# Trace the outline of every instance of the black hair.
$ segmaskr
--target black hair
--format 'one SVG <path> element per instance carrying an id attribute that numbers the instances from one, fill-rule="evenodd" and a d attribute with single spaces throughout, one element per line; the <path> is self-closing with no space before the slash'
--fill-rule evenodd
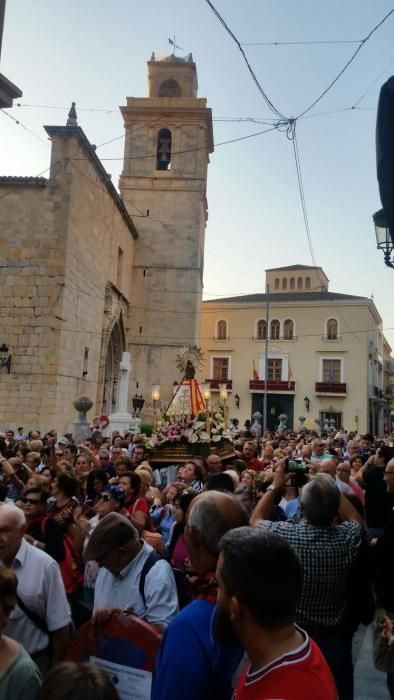
<path id="1" fill-rule="evenodd" d="M 57 484 L 59 489 L 69 498 L 76 496 L 78 492 L 79 486 L 78 480 L 71 474 L 66 472 L 61 472 L 57 477 Z"/>
<path id="2" fill-rule="evenodd" d="M 277 629 L 294 623 L 297 603 L 301 592 L 302 582 L 302 571 L 300 561 L 295 551 L 285 539 L 274 533 L 260 528 L 241 527 L 232 530 L 225 534 L 220 543 L 220 549 L 223 557 L 220 573 L 227 594 L 236 597 L 247 608 L 257 624 L 268 629 Z"/>
<path id="3" fill-rule="evenodd" d="M 394 448 L 384 445 L 380 447 L 379 448 L 379 455 L 383 458 L 385 466 L 387 465 L 390 460 L 394 458 Z"/>
<path id="4" fill-rule="evenodd" d="M 211 475 L 208 479 L 206 486 L 206 490 L 224 491 L 234 493 L 234 481 L 228 473 L 220 472 Z"/>
<path id="5" fill-rule="evenodd" d="M 50 495 L 48 491 L 44 488 L 39 486 L 32 486 L 26 488 L 23 493 L 24 497 L 31 493 L 39 494 L 40 498 L 40 503 L 42 504 L 46 503 Z"/>
<path id="6" fill-rule="evenodd" d="M 97 495 L 94 490 L 94 481 L 98 480 L 102 482 L 103 486 L 104 487 L 108 485 L 108 475 L 104 470 L 100 469 L 93 469 L 88 475 L 86 483 L 86 492 L 88 498 L 93 498 Z"/>

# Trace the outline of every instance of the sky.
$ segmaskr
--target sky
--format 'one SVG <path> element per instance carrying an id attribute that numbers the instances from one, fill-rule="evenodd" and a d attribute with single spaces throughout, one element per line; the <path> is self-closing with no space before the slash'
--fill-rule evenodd
<path id="1" fill-rule="evenodd" d="M 50 144 L 42 127 L 46 124 L 65 124 L 70 101 L 77 102 L 78 122 L 92 143 L 100 144 L 124 134 L 119 105 L 125 104 L 126 97 L 147 95 L 146 63 L 152 52 L 171 54 L 168 38 L 175 35 L 180 55 L 192 53 L 197 66 L 200 97 L 206 97 L 213 111 L 215 144 L 269 128 L 261 124 L 227 119 L 274 119 L 253 81 L 238 49 L 204 0 L 152 0 L 148 3 L 125 0 L 113 0 L 109 3 L 86 0 L 7 0 L 0 71 L 23 90 L 22 106 L 7 110 L 23 127 L 0 111 L 0 175 L 37 175 L 49 166 Z M 330 291 L 373 297 L 382 318 L 386 336 L 394 349 L 393 271 L 384 265 L 382 252 L 377 251 L 371 214 L 381 207 L 376 177 L 375 142 L 376 108 L 381 85 L 394 73 L 393 14 L 362 48 L 353 63 L 323 99 L 297 123 L 297 140 L 315 264 L 322 266 L 330 281 Z M 292 143 L 283 131 L 274 131 L 214 149 L 208 175 L 209 218 L 206 236 L 204 298 L 264 291 L 264 269 L 293 264 L 313 264 L 302 214 Z M 214 5 L 242 43 L 273 42 L 349 42 L 363 39 L 393 6 L 393 0 L 253 0 L 214 0 Z M 316 45 L 244 46 L 248 59 L 271 102 L 288 118 L 302 113 L 333 80 L 358 46 L 353 43 L 333 43 Z M 103 162 L 116 185 L 122 166 L 124 142 L 121 138 L 97 150 L 99 157 L 119 159 Z"/>

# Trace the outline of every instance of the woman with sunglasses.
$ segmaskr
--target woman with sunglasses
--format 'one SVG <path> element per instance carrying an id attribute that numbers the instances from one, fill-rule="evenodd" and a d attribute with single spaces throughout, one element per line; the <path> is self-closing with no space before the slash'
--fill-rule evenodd
<path id="1" fill-rule="evenodd" d="M 11 569 L 3 568 L 0 573 L 0 700 L 34 700 L 41 685 L 41 677 L 37 667 L 29 655 L 20 644 L 2 633 L 8 623 L 10 614 L 16 604 L 17 577 Z"/>
<path id="2" fill-rule="evenodd" d="M 47 513 L 47 501 L 49 494 L 44 487 L 36 486 L 27 487 L 21 500 L 21 507 L 25 514 L 27 527 L 26 533 L 28 541 L 35 546 L 43 550 L 59 563 L 63 561 L 65 555 L 64 542 L 64 535 L 60 526 Z"/>

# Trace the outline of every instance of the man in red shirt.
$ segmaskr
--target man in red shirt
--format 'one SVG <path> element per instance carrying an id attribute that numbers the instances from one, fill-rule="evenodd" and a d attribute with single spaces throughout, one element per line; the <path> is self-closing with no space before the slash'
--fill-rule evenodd
<path id="1" fill-rule="evenodd" d="M 229 531 L 222 539 L 217 569 L 218 591 L 216 627 L 220 641 L 230 643 L 237 639 L 245 649 L 249 660 L 236 687 L 233 700 L 337 700 L 337 692 L 331 672 L 319 648 L 305 632 L 294 624 L 297 601 L 301 590 L 302 574 L 300 562 L 291 545 L 282 538 L 270 532 L 243 527 Z"/>
<path id="2" fill-rule="evenodd" d="M 246 463 L 248 469 L 253 469 L 256 471 L 262 471 L 262 466 L 261 462 L 256 456 L 257 451 L 257 447 L 254 442 L 250 441 L 246 441 L 244 444 L 242 454 L 242 458 Z"/>

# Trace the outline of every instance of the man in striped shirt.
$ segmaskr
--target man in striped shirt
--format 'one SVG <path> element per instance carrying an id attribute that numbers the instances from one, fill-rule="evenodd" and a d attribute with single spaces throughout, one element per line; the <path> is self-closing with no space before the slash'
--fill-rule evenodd
<path id="1" fill-rule="evenodd" d="M 318 646 L 309 638 L 308 634 L 294 624 L 297 602 L 301 590 L 302 580 L 301 564 L 294 550 L 283 538 L 268 531 L 243 527 L 229 531 L 222 539 L 217 569 L 217 578 L 219 589 L 217 601 L 217 634 L 222 643 L 229 643 L 238 640 L 245 649 L 249 660 L 235 689 L 234 700 L 270 700 L 278 698 L 288 700 L 337 700 L 337 692 L 331 672 Z"/>

